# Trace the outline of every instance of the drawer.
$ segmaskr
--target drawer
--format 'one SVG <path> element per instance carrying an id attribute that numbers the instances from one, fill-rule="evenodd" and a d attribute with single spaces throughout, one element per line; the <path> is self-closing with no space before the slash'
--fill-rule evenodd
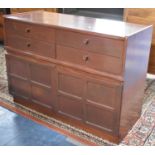
<path id="1" fill-rule="evenodd" d="M 116 57 L 122 57 L 123 45 L 123 41 L 119 40 L 105 38 L 97 37 L 90 35 L 86 35 L 74 32 L 59 30 L 58 30 L 56 34 L 57 34 L 57 44 L 66 46 L 73 47 L 81 49 L 99 53 L 109 55 Z"/>
<path id="2" fill-rule="evenodd" d="M 21 36 L 35 39 L 48 42 L 55 42 L 55 30 L 53 28 L 49 28 L 47 27 L 34 24 L 30 24 L 22 22 L 11 20 L 5 19 L 5 25 L 6 37 L 7 37 L 11 35 L 17 35 Z"/>
<path id="3" fill-rule="evenodd" d="M 54 43 L 52 44 L 51 42 L 51 44 L 41 41 L 36 40 L 29 38 L 25 38 L 17 36 L 16 37 L 14 36 L 9 36 L 6 41 L 6 46 L 9 46 L 16 49 L 21 50 L 21 52 L 25 51 L 26 52 L 35 54 L 46 57 L 55 57 L 55 47 Z"/>
<path id="4" fill-rule="evenodd" d="M 122 62 L 120 58 L 110 56 L 102 54 L 89 52 L 88 51 L 80 50 L 73 48 L 62 46 L 57 46 L 56 54 L 56 58 L 59 60 L 75 64 L 80 65 L 103 72 L 107 72 L 115 74 L 121 74 L 122 70 Z"/>

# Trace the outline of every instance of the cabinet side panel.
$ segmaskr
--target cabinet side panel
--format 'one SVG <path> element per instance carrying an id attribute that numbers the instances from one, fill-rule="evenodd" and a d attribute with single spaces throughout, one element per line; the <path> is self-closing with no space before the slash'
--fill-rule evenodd
<path id="1" fill-rule="evenodd" d="M 124 81 L 124 85 L 121 111 L 120 126 L 120 134 L 121 140 L 136 122 L 139 117 L 140 117 L 142 105 L 142 101 L 144 93 L 144 86 L 146 78 L 148 63 L 149 58 L 151 41 L 152 33 L 152 27 L 150 27 L 134 35 L 129 37 L 126 41 L 126 59 L 125 64 Z"/>

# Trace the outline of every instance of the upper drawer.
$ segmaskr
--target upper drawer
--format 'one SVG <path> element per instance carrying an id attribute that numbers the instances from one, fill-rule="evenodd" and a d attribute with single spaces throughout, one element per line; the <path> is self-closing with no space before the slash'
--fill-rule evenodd
<path id="1" fill-rule="evenodd" d="M 25 37 L 32 38 L 43 41 L 50 42 L 55 42 L 55 30 L 53 28 L 45 27 L 46 26 L 35 25 L 31 24 L 18 21 L 11 20 L 5 19 L 5 25 L 6 37 L 12 35 L 17 35 Z"/>
<path id="2" fill-rule="evenodd" d="M 68 46 L 71 47 L 79 48 L 81 49 L 90 51 L 99 53 L 113 56 L 121 58 L 124 45 L 123 47 L 123 41 L 119 40 L 111 39 L 107 38 L 97 37 L 95 36 L 82 34 L 74 32 L 61 30 L 57 30 L 56 32 L 57 38 L 56 37 L 57 44 L 62 45 Z"/>
<path id="3" fill-rule="evenodd" d="M 50 57 L 54 58 L 55 56 L 55 47 L 54 43 L 49 43 L 41 41 L 35 40 L 30 38 L 26 38 L 17 36 L 8 36 L 8 37 L 5 43 L 7 46 L 11 47 L 20 51 L 23 52 L 36 54 L 44 57 Z"/>

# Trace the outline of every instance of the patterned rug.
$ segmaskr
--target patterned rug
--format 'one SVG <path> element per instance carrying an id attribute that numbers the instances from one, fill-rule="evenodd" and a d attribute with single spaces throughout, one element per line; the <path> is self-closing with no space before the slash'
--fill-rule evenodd
<path id="1" fill-rule="evenodd" d="M 34 110 L 28 108 L 17 103 L 14 103 L 13 100 L 12 96 L 10 96 L 8 92 L 6 71 L 5 64 L 5 52 L 2 46 L 0 48 L 0 100 L 4 102 L 10 106 L 17 109 L 23 113 L 24 113 L 31 116 L 32 118 L 36 118 L 42 121 L 59 129 L 66 131 L 71 135 L 75 135 L 75 136 L 87 141 L 96 145 L 103 145 L 101 146 L 110 145 L 117 145 L 112 143 L 108 141 L 89 133 L 85 131 L 74 127 L 70 125 L 55 119 L 47 116 Z M 151 78 L 147 78 L 146 83 L 145 89 L 145 93 L 143 101 L 142 113 L 140 118 L 128 134 L 119 145 L 155 145 L 155 79 Z M 83 144 L 88 146 L 88 143 Z"/>

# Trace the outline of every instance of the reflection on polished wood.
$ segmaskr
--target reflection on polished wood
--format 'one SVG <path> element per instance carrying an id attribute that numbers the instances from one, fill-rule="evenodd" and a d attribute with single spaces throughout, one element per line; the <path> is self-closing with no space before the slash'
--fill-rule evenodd
<path id="1" fill-rule="evenodd" d="M 5 16 L 5 47 L 7 51 L 6 55 L 9 86 L 10 93 L 14 96 L 15 100 L 24 105 L 45 113 L 49 115 L 101 137 L 117 143 L 124 137 L 134 124 L 140 115 L 146 74 L 150 48 L 152 28 L 152 26 L 144 26 L 117 21 L 112 20 L 100 19 L 46 12 L 42 11 L 34 11 L 23 13 Z"/>
<path id="2" fill-rule="evenodd" d="M 42 11 L 37 11 L 30 13 L 17 14 L 14 16 L 8 16 L 8 18 L 11 17 L 11 19 L 24 21 L 26 22 L 30 22 L 37 24 L 43 24 L 51 26 L 51 24 L 54 28 L 54 26 L 59 27 L 59 26 L 67 29 L 74 29 L 74 31 L 78 31 L 78 30 L 82 31 L 98 33 L 98 35 L 105 35 L 113 37 L 121 37 L 119 38 L 127 37 L 136 33 L 140 30 L 138 29 L 145 29 L 146 27 L 141 25 L 137 25 L 129 23 L 127 23 L 119 21 L 104 19 L 99 19 L 87 17 L 70 15 L 61 14 L 57 13 L 53 13 Z M 67 21 L 66 19 L 67 17 Z M 115 25 L 115 29 L 114 27 Z"/>

